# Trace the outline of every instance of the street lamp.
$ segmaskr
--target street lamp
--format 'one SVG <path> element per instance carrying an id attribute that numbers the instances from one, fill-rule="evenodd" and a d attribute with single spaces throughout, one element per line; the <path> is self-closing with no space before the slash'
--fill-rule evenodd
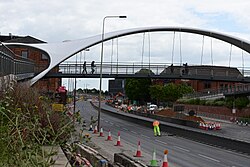
<path id="1" fill-rule="evenodd" d="M 100 72 L 100 76 L 99 91 L 99 103 L 98 118 L 98 132 L 100 129 L 100 121 L 101 105 L 101 98 L 102 82 L 102 71 L 103 55 L 103 48 L 104 42 L 103 44 L 104 36 L 104 31 L 105 19 L 110 18 L 127 18 L 127 16 L 105 16 L 103 19 L 102 34 L 101 49 L 101 57 Z"/>
<path id="2" fill-rule="evenodd" d="M 85 62 L 86 52 L 86 51 L 90 51 L 90 48 L 89 50 L 88 48 L 84 50 L 84 60 Z"/>

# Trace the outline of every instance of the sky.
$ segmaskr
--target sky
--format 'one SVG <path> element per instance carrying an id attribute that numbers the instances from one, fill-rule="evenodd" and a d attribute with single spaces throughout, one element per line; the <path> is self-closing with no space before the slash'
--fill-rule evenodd
<path id="1" fill-rule="evenodd" d="M 112 0 L 43 0 L 0 0 L 0 35 L 7 35 L 10 33 L 14 35 L 29 35 L 50 43 L 60 42 L 68 40 L 80 39 L 100 34 L 102 30 L 102 21 L 105 16 L 120 15 L 126 15 L 128 19 L 108 19 L 105 23 L 105 32 L 110 32 L 124 29 L 155 26 L 184 27 L 196 28 L 220 32 L 250 41 L 250 1 L 244 0 L 141 0 L 128 0 L 124 1 Z M 147 56 L 151 55 L 151 61 L 158 62 L 171 62 L 171 56 L 165 56 L 175 54 L 174 62 L 180 62 L 180 49 L 182 53 L 182 62 L 188 62 L 189 64 L 212 63 L 220 65 L 225 65 L 250 67 L 250 57 L 248 53 L 243 52 L 237 48 L 218 40 L 205 37 L 204 40 L 203 60 L 201 62 L 201 49 L 203 36 L 184 33 L 176 33 L 174 43 L 173 40 L 174 32 L 161 32 L 157 33 L 146 33 L 144 50 L 142 51 L 142 45 L 143 34 L 138 34 L 119 38 L 119 61 L 128 61 L 132 59 L 129 55 L 133 55 L 133 61 L 142 62 L 142 52 L 145 54 L 143 61 L 147 62 Z M 86 88 L 99 88 L 99 79 L 77 79 L 77 87 Z M 90 48 L 90 51 L 84 53 L 88 63 L 93 60 L 100 61 L 100 44 Z M 112 45 L 114 48 L 118 46 L 110 43 L 113 41 L 106 41 L 104 47 L 104 61 L 111 61 Z M 103 89 L 107 91 L 107 80 L 103 79 Z M 71 81 L 64 79 L 63 84 L 69 87 Z M 70 61 L 79 60 L 79 55 L 69 59 Z M 213 60 L 211 57 L 211 51 L 213 54 Z M 227 58 L 230 53 L 231 59 Z M 118 55 L 114 50 L 114 54 Z"/>

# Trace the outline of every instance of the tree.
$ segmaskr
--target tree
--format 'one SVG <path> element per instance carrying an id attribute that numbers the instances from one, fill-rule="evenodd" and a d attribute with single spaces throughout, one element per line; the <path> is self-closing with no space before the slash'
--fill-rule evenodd
<path id="1" fill-rule="evenodd" d="M 162 91 L 163 93 L 163 86 L 161 85 L 155 84 L 157 85 L 154 85 L 150 86 L 149 91 L 151 98 L 157 101 L 157 104 L 159 104 L 159 102 L 163 100 Z"/>
<path id="2" fill-rule="evenodd" d="M 77 91 L 78 94 L 83 94 L 83 89 L 81 88 L 80 87 Z"/>
<path id="3" fill-rule="evenodd" d="M 142 104 L 146 102 L 144 101 L 150 101 L 149 86 L 150 88 L 151 83 L 151 79 L 126 79 L 125 89 L 126 93 L 126 94 L 130 100 L 137 100 Z"/>
<path id="4" fill-rule="evenodd" d="M 158 101 L 156 102 L 162 101 L 166 101 L 175 102 L 175 101 L 183 96 L 183 94 L 189 93 L 193 91 L 191 87 L 184 84 L 180 84 L 178 85 L 171 83 L 168 84 L 163 86 L 159 85 L 154 85 L 150 87 L 150 94 L 152 99 L 156 99 Z"/>

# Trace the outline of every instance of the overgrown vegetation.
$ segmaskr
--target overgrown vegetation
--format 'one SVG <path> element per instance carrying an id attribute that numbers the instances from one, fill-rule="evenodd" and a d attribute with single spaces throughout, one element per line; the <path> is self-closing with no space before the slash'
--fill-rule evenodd
<path id="1" fill-rule="evenodd" d="M 179 103 L 188 104 L 199 105 L 216 106 L 225 106 L 229 108 L 233 108 L 234 107 L 238 109 L 241 109 L 247 107 L 249 103 L 249 99 L 246 97 L 239 97 L 235 98 L 231 97 L 226 97 L 228 98 L 222 98 L 213 100 L 209 100 L 193 99 L 179 99 L 178 101 Z"/>
<path id="2" fill-rule="evenodd" d="M 53 154 L 44 151 L 43 146 L 54 145 L 59 145 L 65 143 L 70 136 L 70 134 L 73 130 L 73 122 L 68 118 L 64 112 L 53 112 L 51 109 L 51 102 L 48 98 L 39 95 L 38 91 L 23 85 L 16 85 L 12 86 L 7 89 L 0 92 L 0 118 L 1 122 L 0 127 L 0 149 L 1 147 L 0 156 L 0 166 L 50 166 L 53 162 L 50 158 Z"/>

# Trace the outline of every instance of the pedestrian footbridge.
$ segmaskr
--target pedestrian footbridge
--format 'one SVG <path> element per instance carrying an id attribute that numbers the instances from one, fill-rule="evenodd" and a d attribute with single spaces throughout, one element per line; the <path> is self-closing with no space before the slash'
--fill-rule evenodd
<path id="1" fill-rule="evenodd" d="M 102 38 L 102 34 L 95 36 L 86 38 L 79 40 L 70 40 L 59 43 L 26 44 L 16 43 L 7 43 L 4 45 L 13 45 L 33 47 L 34 48 L 39 49 L 47 53 L 50 57 L 50 63 L 48 67 L 39 73 L 33 78 L 31 80 L 31 84 L 35 83 L 40 79 L 44 77 L 55 77 L 82 78 L 86 77 L 91 78 L 96 78 L 100 77 L 100 69 L 104 70 L 102 73 L 104 78 L 126 78 L 130 77 L 139 78 L 143 78 L 147 77 L 154 78 L 198 79 L 205 80 L 215 80 L 245 82 L 249 82 L 248 76 L 246 72 L 245 66 L 230 68 L 232 45 L 243 50 L 245 52 L 250 53 L 250 43 L 246 40 L 241 39 L 225 34 L 217 32 L 194 28 L 176 27 L 145 27 L 141 28 L 128 29 L 104 34 L 104 38 Z M 120 62 L 113 63 L 111 62 L 105 64 L 105 61 L 102 68 L 101 62 L 97 63 L 95 73 L 91 74 L 82 74 L 81 71 L 82 63 L 70 64 L 65 63 L 64 61 L 73 56 L 91 47 L 106 41 L 122 37 L 140 33 L 165 32 L 173 32 L 172 53 L 172 59 L 171 63 L 166 63 L 156 64 L 157 62 L 152 61 L 150 56 L 148 56 L 148 64 L 145 64 L 145 62 L 137 63 L 132 60 L 130 60 L 124 64 Z M 179 33 L 179 48 L 181 54 L 181 33 L 197 34 L 203 36 L 201 44 L 202 52 L 200 57 L 202 63 L 204 48 L 204 37 L 211 38 L 210 55 L 212 63 L 210 66 L 197 65 L 197 63 L 188 62 L 188 65 L 182 65 L 182 61 L 178 62 L 173 62 L 174 49 L 175 44 L 176 32 Z M 215 66 L 213 62 L 213 57 L 217 55 L 212 54 L 212 49 L 214 45 L 212 45 L 212 39 L 223 41 L 230 44 L 231 48 L 228 55 L 229 65 L 219 66 Z M 60 73 L 50 73 L 51 70 L 58 65 L 60 66 Z M 144 37 L 143 35 L 143 49 L 144 47 Z M 150 36 L 148 40 L 150 42 Z"/>

